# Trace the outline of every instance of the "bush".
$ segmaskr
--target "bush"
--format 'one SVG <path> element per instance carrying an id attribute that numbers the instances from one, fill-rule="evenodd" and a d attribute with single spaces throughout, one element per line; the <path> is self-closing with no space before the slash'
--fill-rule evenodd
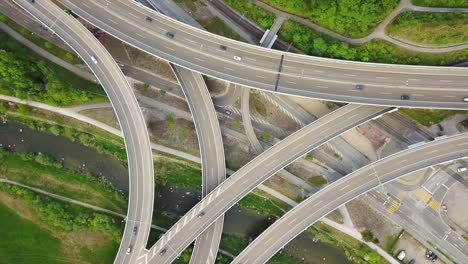
<path id="1" fill-rule="evenodd" d="M 468 7 L 468 1 L 464 0 L 412 0 L 412 4 L 419 6 L 438 7 Z"/>
<path id="2" fill-rule="evenodd" d="M 262 132 L 260 136 L 261 139 L 264 140 L 268 140 L 270 137 L 271 136 L 267 133 L 266 132 Z"/>
<path id="3" fill-rule="evenodd" d="M 374 233 L 373 235 L 372 231 L 365 229 L 367 230 L 363 230 L 361 233 L 363 240 L 367 242 L 370 242 L 374 241 L 375 237 L 374 239 Z"/>
<path id="4" fill-rule="evenodd" d="M 257 24 L 261 27 L 267 29 L 265 28 L 269 28 L 273 25 L 275 18 L 276 18 L 274 14 L 270 13 L 263 9 L 258 7 L 251 2 L 243 0 L 225 0 L 226 3 L 243 15 Z"/>
<path id="5" fill-rule="evenodd" d="M 235 128 L 238 128 L 240 125 L 240 121 L 238 119 L 234 119 L 232 122 L 232 126 Z"/>
<path id="6" fill-rule="evenodd" d="M 158 93 L 160 97 L 164 97 L 166 95 L 166 91 L 161 89 L 158 91 Z"/>

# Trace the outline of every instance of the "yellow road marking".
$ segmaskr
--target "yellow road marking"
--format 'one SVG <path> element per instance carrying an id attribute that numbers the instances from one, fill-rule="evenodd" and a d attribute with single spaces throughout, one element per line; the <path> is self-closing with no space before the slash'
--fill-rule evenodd
<path id="1" fill-rule="evenodd" d="M 399 203 L 396 201 L 392 201 L 392 202 L 389 207 L 388 210 L 389 213 L 393 214 L 398 208 L 399 207 Z"/>

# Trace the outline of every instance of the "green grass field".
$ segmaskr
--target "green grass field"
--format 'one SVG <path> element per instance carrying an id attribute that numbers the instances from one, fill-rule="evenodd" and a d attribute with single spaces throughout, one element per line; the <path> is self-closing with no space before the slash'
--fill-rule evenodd
<path id="1" fill-rule="evenodd" d="M 386 29 L 387 33 L 391 36 L 396 38 L 410 41 L 416 43 L 436 45 L 468 43 L 468 14 L 464 13 L 440 13 L 418 12 L 406 12 L 399 15 Z"/>
<path id="2" fill-rule="evenodd" d="M 66 263 L 58 257 L 61 255 L 60 240 L 54 237 L 46 230 L 38 226 L 34 223 L 19 216 L 11 209 L 2 204 L 0 199 L 0 263 L 4 264 L 37 263 L 47 263 L 51 264 L 58 263 Z"/>
<path id="3" fill-rule="evenodd" d="M 228 27 L 224 21 L 217 17 L 213 17 L 208 19 L 198 20 L 198 21 L 206 30 L 212 33 L 236 40 L 242 40 L 240 36 L 233 30 L 229 27 Z"/>
<path id="4" fill-rule="evenodd" d="M 453 115 L 458 114 L 464 114 L 468 113 L 468 111 L 456 110 L 433 109 L 418 109 L 404 108 L 400 108 L 400 112 L 421 124 L 428 127 L 441 122 L 446 118 Z"/>

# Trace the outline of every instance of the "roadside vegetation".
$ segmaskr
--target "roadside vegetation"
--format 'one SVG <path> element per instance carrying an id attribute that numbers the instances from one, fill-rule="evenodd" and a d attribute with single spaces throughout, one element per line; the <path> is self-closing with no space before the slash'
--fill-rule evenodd
<path id="1" fill-rule="evenodd" d="M 44 154 L 39 154 L 23 152 L 10 152 L 0 148 L 0 177 L 41 189 L 45 191 L 94 205 L 120 213 L 125 213 L 127 206 L 127 200 L 125 196 L 94 176 L 87 173 L 81 173 L 63 168 L 62 164 L 56 161 L 52 158 Z"/>
<path id="2" fill-rule="evenodd" d="M 100 86 L 82 78 L 57 65 L 42 58 L 29 50 L 4 32 L 0 31 L 0 93 L 17 97 L 23 99 L 28 99 L 47 103 L 53 105 L 58 105 L 62 106 L 89 102 L 108 101 L 107 97 Z"/>
<path id="3" fill-rule="evenodd" d="M 229 27 L 228 27 L 224 21 L 217 17 L 213 17 L 209 18 L 200 20 L 197 20 L 206 30 L 212 33 L 226 37 L 232 39 L 242 41 L 242 38 L 233 30 Z"/>
<path id="4" fill-rule="evenodd" d="M 279 31 L 279 37 L 288 42 L 292 42 L 296 48 L 310 55 L 332 58 L 358 61 L 388 63 L 398 64 L 431 65 L 446 65 L 463 61 L 468 60 L 468 50 L 464 50 L 446 53 L 429 54 L 406 50 L 388 42 L 381 40 L 374 40 L 360 46 L 353 46 L 322 34 L 302 24 L 292 21 L 286 20 Z"/>
<path id="5" fill-rule="evenodd" d="M 79 206 L 66 204 L 32 192 L 22 188 L 6 184 L 0 183 L 0 222 L 2 226 L 0 233 L 2 234 L 0 254 L 3 263 L 51 263 L 78 262 L 108 263 L 112 262 L 117 251 L 123 228 L 121 222 L 109 216 L 95 212 Z M 19 254 L 18 250 L 28 254 Z"/>
<path id="6" fill-rule="evenodd" d="M 346 256 L 356 264 L 383 264 L 388 263 L 385 259 L 372 249 L 366 245 L 350 236 L 322 223 L 318 222 L 311 227 L 306 230 L 308 231 L 322 242 L 338 246 L 340 248 L 345 252 Z"/>
<path id="7" fill-rule="evenodd" d="M 312 176 L 307 179 L 308 182 L 313 185 L 319 187 L 325 184 L 327 184 L 327 180 L 323 177 L 318 175 L 316 176 Z"/>
<path id="8" fill-rule="evenodd" d="M 27 39 L 55 56 L 72 64 L 83 64 L 83 61 L 77 56 L 73 53 L 63 49 L 48 41 L 34 34 L 27 29 L 20 25 L 15 22 L 5 15 L 0 12 L 0 21 L 2 22 Z"/>
<path id="9" fill-rule="evenodd" d="M 419 6 L 438 7 L 468 7 L 468 1 L 464 0 L 412 0 L 412 4 Z"/>
<path id="10" fill-rule="evenodd" d="M 388 34 L 393 37 L 410 41 L 416 43 L 437 45 L 467 43 L 468 41 L 468 13 L 442 13 L 420 12 L 406 12 L 399 15 L 386 29 Z"/>
<path id="11" fill-rule="evenodd" d="M 315 23 L 338 33 L 344 36 L 355 38 L 363 37 L 371 33 L 377 25 L 385 19 L 395 8 L 398 4 L 399 0 L 385 0 L 381 1 L 365 0 L 338 0 L 334 1 L 324 0 L 317 0 L 313 1 L 305 0 L 261 0 L 275 8 L 284 11 L 310 20 Z"/>
<path id="12" fill-rule="evenodd" d="M 242 0 L 224 0 L 225 2 L 238 12 L 254 22 L 261 27 L 266 29 L 270 28 L 273 24 L 276 17 L 274 14 L 267 11 L 257 6 L 253 3 L 248 1 Z"/>
<path id="13" fill-rule="evenodd" d="M 421 124 L 428 127 L 439 123 L 448 117 L 457 114 L 464 114 L 468 113 L 468 111 L 456 110 L 433 109 L 418 109 L 404 108 L 400 108 L 399 111 L 405 115 L 416 121 Z"/>

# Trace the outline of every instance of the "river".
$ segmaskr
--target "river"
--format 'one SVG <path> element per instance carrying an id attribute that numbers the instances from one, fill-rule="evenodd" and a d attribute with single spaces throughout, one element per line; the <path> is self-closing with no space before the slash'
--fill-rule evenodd
<path id="1" fill-rule="evenodd" d="M 0 123 L 0 145 L 12 151 L 39 152 L 52 156 L 57 160 L 62 160 L 65 168 L 76 170 L 87 171 L 95 175 L 102 176 L 114 186 L 127 194 L 128 188 L 128 178 L 127 169 L 115 158 L 109 155 L 101 154 L 92 148 L 87 147 L 78 142 L 74 142 L 63 136 L 56 136 L 46 132 L 33 130 L 21 124 L 13 122 Z M 309 264 L 327 263 L 332 264 L 346 264 L 350 263 L 342 251 L 334 246 L 319 242 L 313 242 L 313 236 L 304 233 L 285 246 L 285 251 Z M 252 240 L 271 224 L 273 220 L 268 218 L 253 211 L 235 206 L 226 213 L 225 219 L 224 232 L 241 236 Z M 200 198 L 200 192 L 185 188 L 167 187 L 156 192 L 155 210 L 183 216 Z"/>

